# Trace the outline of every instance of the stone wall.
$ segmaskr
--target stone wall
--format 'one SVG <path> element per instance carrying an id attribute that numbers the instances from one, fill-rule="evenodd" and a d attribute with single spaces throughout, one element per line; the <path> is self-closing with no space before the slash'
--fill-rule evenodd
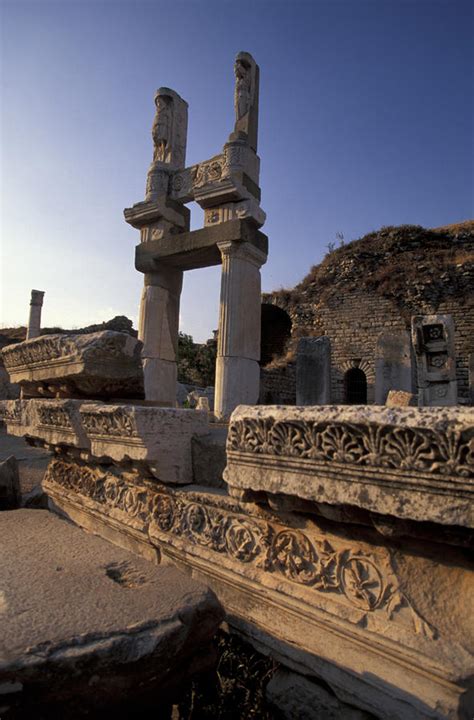
<path id="1" fill-rule="evenodd" d="M 271 365 L 267 367 L 261 368 L 260 379 L 260 393 L 259 404 L 279 404 L 294 405 L 296 402 L 296 367 L 294 362 L 281 365 Z"/>
<path id="2" fill-rule="evenodd" d="M 396 331 L 409 330 L 412 314 L 451 314 L 454 320 L 457 363 L 458 397 L 461 403 L 469 403 L 469 384 L 468 371 L 470 354 L 474 352 L 474 295 L 469 289 L 468 278 L 473 276 L 472 262 L 459 264 L 459 278 L 449 272 L 437 278 L 424 275 L 420 268 L 420 282 L 413 281 L 404 285 L 400 277 L 398 287 L 389 292 L 368 281 L 378 271 L 372 267 L 374 252 L 361 252 L 359 248 L 358 255 L 353 254 L 348 261 L 343 261 L 334 253 L 320 266 L 313 269 L 308 277 L 293 290 L 264 295 L 263 302 L 275 305 L 286 312 L 291 320 L 293 337 L 327 335 L 331 341 L 332 362 L 331 399 L 333 403 L 345 403 L 344 375 L 352 367 L 359 367 L 367 377 L 367 403 L 374 403 L 375 367 L 375 355 L 377 339 L 380 333 L 392 329 Z M 265 368 L 262 372 L 263 386 L 261 402 L 266 403 L 265 394 L 269 381 L 273 390 L 282 387 L 281 401 L 273 396 L 272 402 L 285 402 L 291 390 L 288 383 L 292 373 L 282 362 L 268 374 Z M 402 259 L 393 263 L 395 274 L 403 270 Z M 428 264 L 430 247 L 427 243 L 425 253 Z M 331 284 L 326 281 L 326 275 L 331 275 Z M 365 264 L 367 276 L 362 280 Z"/>

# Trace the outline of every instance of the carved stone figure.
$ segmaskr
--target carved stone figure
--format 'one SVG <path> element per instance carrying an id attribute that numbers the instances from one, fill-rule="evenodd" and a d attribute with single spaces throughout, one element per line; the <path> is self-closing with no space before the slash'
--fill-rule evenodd
<path id="1" fill-rule="evenodd" d="M 237 55 L 234 67 L 235 79 L 234 104 L 236 120 L 234 130 L 229 139 L 234 140 L 239 138 L 246 137 L 248 144 L 255 153 L 257 148 L 258 114 L 259 74 L 259 69 L 251 55 L 245 52 L 241 52 Z"/>
<path id="2" fill-rule="evenodd" d="M 240 53 L 237 57 L 234 67 L 235 77 L 236 77 L 234 97 L 234 104 L 236 116 L 236 121 L 240 120 L 250 109 L 252 84 L 251 79 L 251 66 L 247 59 L 243 57 L 244 53 Z"/>
<path id="3" fill-rule="evenodd" d="M 154 154 L 153 161 L 165 162 L 167 150 L 171 143 L 172 117 L 172 106 L 171 97 L 164 95 L 160 95 L 158 91 L 155 97 L 156 112 L 152 128 L 152 134 L 154 145 Z"/>
<path id="4" fill-rule="evenodd" d="M 152 127 L 152 135 L 154 147 L 153 162 L 149 172 L 157 171 L 156 163 L 165 163 L 176 169 L 184 168 L 185 162 L 187 127 L 187 103 L 174 91 L 163 86 L 156 91 L 155 100 L 156 112 Z"/>

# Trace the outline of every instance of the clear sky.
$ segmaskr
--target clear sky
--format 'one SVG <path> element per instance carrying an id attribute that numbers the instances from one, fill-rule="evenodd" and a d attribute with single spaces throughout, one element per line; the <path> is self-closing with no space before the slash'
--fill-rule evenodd
<path id="1" fill-rule="evenodd" d="M 251 52 L 260 66 L 259 154 L 261 158 L 262 207 L 266 211 L 271 253 L 262 273 L 264 291 L 293 286 L 319 261 L 338 232 L 349 241 L 383 225 L 413 223 L 432 227 L 473 217 L 473 2 L 461 0 L 231 0 L 78 0 L 47 1 L 1 0 L 1 202 L 2 206 L 0 326 L 26 324 L 31 287 L 46 291 L 42 324 L 77 327 L 124 314 L 136 321 L 143 276 L 134 269 L 134 249 L 140 235 L 123 221 L 123 209 L 143 199 L 146 174 L 152 155 L 151 126 L 154 114 L 153 95 L 158 86 L 172 87 L 189 102 L 188 165 L 218 154 L 233 127 L 233 60 L 239 50 Z M 181 329 L 202 341 L 217 327 L 220 268 L 186 272 L 181 309 Z M 202 210 L 192 207 L 194 228 L 202 226 Z"/>

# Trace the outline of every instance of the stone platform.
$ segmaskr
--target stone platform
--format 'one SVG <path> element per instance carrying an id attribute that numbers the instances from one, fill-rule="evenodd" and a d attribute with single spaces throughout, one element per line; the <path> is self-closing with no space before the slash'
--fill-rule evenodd
<path id="1" fill-rule="evenodd" d="M 187 577 L 174 568 L 154 565 L 81 530 L 47 511 L 37 510 L 16 510 L 0 513 L 0 534 L 2 545 L 2 560 L 0 567 L 0 715 L 5 718 L 36 717 L 54 706 L 62 717 L 91 717 L 88 713 L 130 706 L 136 711 L 143 707 L 165 718 L 168 705 L 193 673 L 211 667 L 214 657 L 209 645 L 224 615 L 214 594 L 204 585 Z"/>

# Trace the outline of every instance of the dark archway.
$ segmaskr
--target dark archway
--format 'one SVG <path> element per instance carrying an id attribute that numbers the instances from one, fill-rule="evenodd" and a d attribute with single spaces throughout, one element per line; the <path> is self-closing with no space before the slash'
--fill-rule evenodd
<path id="1" fill-rule="evenodd" d="M 345 397 L 345 402 L 348 404 L 367 404 L 367 379 L 365 373 L 359 368 L 351 368 L 346 372 L 344 377 Z"/>
<path id="2" fill-rule="evenodd" d="M 264 303 L 261 307 L 261 365 L 266 365 L 275 357 L 282 356 L 285 352 L 287 343 L 291 336 L 292 323 L 288 314 L 283 310 L 276 306 Z"/>

